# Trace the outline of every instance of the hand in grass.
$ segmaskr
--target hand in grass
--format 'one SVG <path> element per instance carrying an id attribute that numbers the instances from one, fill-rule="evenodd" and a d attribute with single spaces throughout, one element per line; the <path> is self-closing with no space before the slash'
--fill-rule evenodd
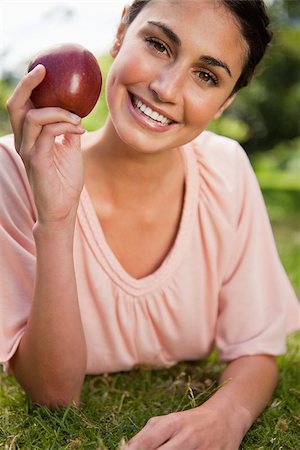
<path id="1" fill-rule="evenodd" d="M 189 410 L 151 418 L 140 432 L 128 442 L 128 450 L 230 450 L 238 450 L 239 446 L 244 434 L 239 422 L 228 410 L 228 414 L 209 408 L 205 405 Z"/>

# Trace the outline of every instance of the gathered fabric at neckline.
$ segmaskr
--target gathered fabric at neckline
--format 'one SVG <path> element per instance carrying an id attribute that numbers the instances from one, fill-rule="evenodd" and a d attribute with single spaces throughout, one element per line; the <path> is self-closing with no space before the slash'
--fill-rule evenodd
<path id="1" fill-rule="evenodd" d="M 195 157 L 193 153 L 193 144 L 188 144 L 180 149 L 184 161 L 185 183 L 185 189 L 183 207 L 178 231 L 172 247 L 160 266 L 152 273 L 139 279 L 135 278 L 128 273 L 121 264 L 111 249 L 107 241 L 91 199 L 86 187 L 84 186 L 81 196 L 78 212 L 79 223 L 83 230 L 86 239 L 90 247 L 101 266 L 115 283 L 129 293 L 135 295 L 140 295 L 156 288 L 168 277 L 172 274 L 178 265 L 184 253 L 183 248 L 186 244 L 188 239 L 191 234 L 191 229 L 196 205 L 198 189 L 195 189 L 195 180 L 198 175 Z"/>

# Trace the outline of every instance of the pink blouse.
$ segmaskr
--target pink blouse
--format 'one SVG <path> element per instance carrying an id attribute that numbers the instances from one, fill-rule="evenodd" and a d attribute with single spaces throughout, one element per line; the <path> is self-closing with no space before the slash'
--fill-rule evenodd
<path id="1" fill-rule="evenodd" d="M 128 370 L 139 364 L 155 366 L 169 366 L 180 360 L 194 360 L 206 357 L 216 345 L 220 361 L 228 361 L 244 355 L 263 354 L 277 355 L 285 352 L 286 334 L 300 328 L 299 304 L 278 256 L 265 206 L 257 181 L 245 152 L 236 141 L 205 131 L 194 141 L 181 149 L 185 164 L 186 191 L 180 226 L 174 245 L 161 266 L 152 274 L 141 279 L 135 279 L 124 270 L 108 245 L 87 190 L 83 189 L 78 210 L 74 242 L 74 257 L 80 309 L 86 339 L 88 360 L 87 373 L 99 373 Z M 35 274 L 35 245 L 32 234 L 32 228 L 36 220 L 35 207 L 23 164 L 13 145 L 13 135 L 0 138 L 0 181 L 1 185 L 0 240 L 0 360 L 5 367 L 17 348 L 24 332 L 29 314 Z"/>

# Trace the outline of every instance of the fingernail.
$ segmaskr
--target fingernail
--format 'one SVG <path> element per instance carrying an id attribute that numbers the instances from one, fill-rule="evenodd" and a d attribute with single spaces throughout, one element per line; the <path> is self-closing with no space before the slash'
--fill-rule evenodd
<path id="1" fill-rule="evenodd" d="M 81 121 L 81 117 L 73 113 L 71 113 L 71 119 L 77 122 L 80 122 Z"/>
<path id="2" fill-rule="evenodd" d="M 39 65 L 35 66 L 33 70 L 36 72 L 42 71 L 41 70 L 43 66 L 42 64 L 37 64 Z"/>

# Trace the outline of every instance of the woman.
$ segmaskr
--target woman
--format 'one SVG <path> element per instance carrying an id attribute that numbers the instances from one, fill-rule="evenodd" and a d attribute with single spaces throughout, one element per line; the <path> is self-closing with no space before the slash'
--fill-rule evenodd
<path id="1" fill-rule="evenodd" d="M 269 41 L 268 21 L 262 1 L 138 0 L 125 10 L 111 52 L 114 59 L 107 81 L 108 118 L 103 128 L 92 133 L 84 133 L 79 118 L 60 108 L 33 109 L 29 99 L 31 92 L 45 77 L 45 67 L 39 66 L 22 79 L 7 104 L 14 133 L 15 150 L 10 136 L 2 139 L 2 182 L 5 194 L 2 218 L 2 243 L 6 260 L 4 293 L 1 297 L 6 313 L 1 324 L 1 359 L 35 403 L 51 406 L 78 404 L 85 374 L 128 370 L 141 363 L 156 366 L 172 365 L 179 360 L 199 359 L 208 355 L 216 343 L 220 359 L 229 363 L 219 382 L 225 384 L 206 402 L 197 408 L 152 419 L 129 443 L 129 449 L 237 449 L 244 435 L 271 398 L 277 379 L 276 355 L 284 352 L 286 333 L 297 329 L 297 305 L 294 293 L 279 262 L 261 194 L 245 153 L 235 141 L 204 131 L 208 124 L 228 107 L 241 87 L 247 84 Z"/>

